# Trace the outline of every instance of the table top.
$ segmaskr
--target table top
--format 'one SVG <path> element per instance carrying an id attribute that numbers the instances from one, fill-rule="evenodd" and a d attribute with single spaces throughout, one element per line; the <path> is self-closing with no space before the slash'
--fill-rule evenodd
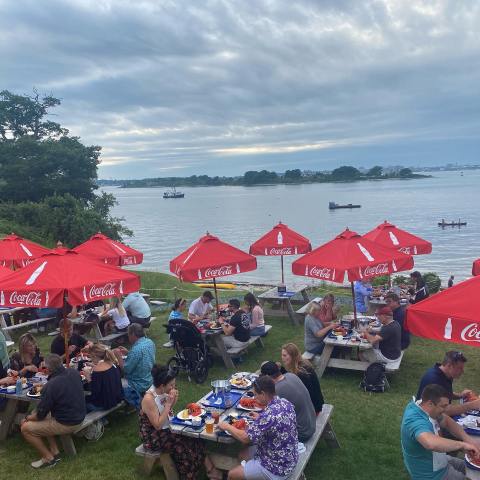
<path id="1" fill-rule="evenodd" d="M 267 299 L 275 299 L 280 300 L 289 298 L 294 295 L 300 293 L 308 288 L 306 284 L 297 286 L 291 285 L 287 286 L 286 290 L 286 294 L 278 293 L 278 287 L 274 287 L 261 294 L 258 295 L 258 298 Z M 291 295 L 288 294 L 291 293 Z"/>
<path id="2" fill-rule="evenodd" d="M 20 310 L 26 309 L 28 307 L 0 307 L 0 315 L 13 313 Z"/>
<path id="3" fill-rule="evenodd" d="M 351 347 L 357 347 L 362 350 L 367 350 L 372 348 L 372 344 L 369 342 L 365 342 L 353 341 L 350 339 L 344 339 L 340 340 L 331 338 L 327 335 L 324 339 L 324 343 L 326 344 L 344 348 Z"/>

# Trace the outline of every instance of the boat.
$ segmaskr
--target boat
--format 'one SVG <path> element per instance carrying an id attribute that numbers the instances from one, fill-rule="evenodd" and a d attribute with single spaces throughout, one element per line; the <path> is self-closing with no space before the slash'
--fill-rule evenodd
<path id="1" fill-rule="evenodd" d="M 172 187 L 171 191 L 167 191 L 163 193 L 163 197 L 164 199 L 177 198 L 184 198 L 185 194 L 181 192 L 177 192 L 175 187 Z"/>
<path id="2" fill-rule="evenodd" d="M 346 209 L 357 208 L 361 208 L 361 205 L 355 204 L 349 204 L 341 205 L 337 204 L 334 202 L 329 202 L 329 208 L 330 210 L 339 209 Z"/>
<path id="3" fill-rule="evenodd" d="M 236 285 L 235 285 L 231 283 L 216 283 L 217 290 L 218 289 L 226 289 L 224 290 L 236 289 Z M 195 281 L 194 285 L 198 286 L 198 287 L 207 289 L 208 288 L 213 288 L 215 284 L 211 283 L 196 283 Z"/>
<path id="4" fill-rule="evenodd" d="M 467 222 L 464 222 L 460 221 L 460 218 L 458 221 L 446 222 L 445 221 L 443 218 L 441 222 L 438 222 L 438 226 L 445 227 L 454 227 L 458 226 L 458 227 L 467 225 Z"/>

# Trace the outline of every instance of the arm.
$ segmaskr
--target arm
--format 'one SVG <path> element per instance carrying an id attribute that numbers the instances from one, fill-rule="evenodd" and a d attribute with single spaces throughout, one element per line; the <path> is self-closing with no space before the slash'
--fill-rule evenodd
<path id="1" fill-rule="evenodd" d="M 446 408 L 445 413 L 446 415 L 451 416 L 460 415 L 467 412 L 467 411 L 480 409 L 480 399 L 474 401 L 468 402 L 461 404 L 459 403 L 451 404 Z"/>
<path id="2" fill-rule="evenodd" d="M 160 413 L 152 395 L 147 393 L 144 398 L 142 402 L 142 410 L 147 416 L 149 420 L 153 427 L 157 430 L 161 429 L 164 424 L 168 419 L 168 415 L 170 410 L 172 406 L 172 402 L 169 396 L 162 412 Z"/>
<path id="3" fill-rule="evenodd" d="M 456 438 L 464 442 L 471 443 L 472 442 L 469 436 L 459 424 L 455 422 L 452 418 L 447 415 L 443 414 L 441 420 L 440 418 L 439 424 L 442 428 L 448 431 Z"/>
<path id="4" fill-rule="evenodd" d="M 226 324 L 222 324 L 223 331 L 226 336 L 230 336 L 233 335 L 234 331 L 235 331 L 235 327 L 231 325 Z"/>
<path id="5" fill-rule="evenodd" d="M 460 450 L 472 451 L 476 453 L 478 452 L 478 448 L 474 445 L 470 443 L 463 441 L 452 440 L 441 437 L 430 432 L 423 432 L 417 436 L 417 440 L 425 449 L 441 453 L 446 453 L 457 450 L 462 449 Z"/>
<path id="6" fill-rule="evenodd" d="M 219 429 L 229 432 L 232 436 L 234 438 L 244 444 L 248 444 L 250 443 L 250 439 L 247 434 L 246 431 L 238 429 L 234 427 L 226 422 L 220 422 L 218 426 Z"/>
<path id="7" fill-rule="evenodd" d="M 365 331 L 364 334 L 365 338 L 371 343 L 373 344 L 378 342 L 383 341 L 383 337 L 378 334 L 372 334 L 367 331 Z"/>
<path id="8" fill-rule="evenodd" d="M 123 361 L 123 368 L 124 372 L 128 379 L 129 374 L 133 372 L 137 367 L 137 366 L 141 361 L 141 356 L 142 356 L 141 352 L 135 349 L 132 349 L 128 354 L 127 358 Z"/>

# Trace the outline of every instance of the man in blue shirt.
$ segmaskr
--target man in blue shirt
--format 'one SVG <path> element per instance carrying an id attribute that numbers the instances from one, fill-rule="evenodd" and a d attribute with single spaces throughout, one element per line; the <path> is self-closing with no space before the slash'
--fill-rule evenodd
<path id="1" fill-rule="evenodd" d="M 442 386 L 429 384 L 424 388 L 421 401 L 411 402 L 406 406 L 401 426 L 401 443 L 405 466 L 413 480 L 460 480 L 465 478 L 465 465 L 464 460 L 447 455 L 448 452 L 463 450 L 471 454 L 479 454 L 480 450 L 465 432 L 462 427 L 444 413 L 449 404 L 448 392 Z M 453 440 L 440 437 L 438 434 L 440 427 L 459 440 Z"/>
<path id="2" fill-rule="evenodd" d="M 455 404 L 451 403 L 452 400 L 467 399 L 473 391 L 466 389 L 457 393 L 453 391 L 453 380 L 460 378 L 464 371 L 464 365 L 467 361 L 466 357 L 461 352 L 455 351 L 448 351 L 445 355 L 442 364 L 437 363 L 427 371 L 421 379 L 416 398 L 420 400 L 424 387 L 429 384 L 436 384 L 442 386 L 447 392 L 449 400 L 449 404 L 445 412 L 448 416 L 460 415 L 468 411 L 480 409 L 480 400 L 468 401 L 461 404 Z"/>
<path id="3" fill-rule="evenodd" d="M 149 323 L 151 315 L 151 310 L 148 304 L 145 300 L 143 296 L 138 292 L 133 292 L 126 296 L 122 303 L 126 311 L 131 323 L 137 323 L 145 327 L 150 324 Z"/>
<path id="4" fill-rule="evenodd" d="M 364 280 L 356 281 L 354 282 L 354 286 L 355 304 L 357 313 L 365 314 L 367 311 L 367 307 L 365 299 L 371 295 L 373 290 L 371 285 L 368 280 L 362 279 Z"/>
<path id="5" fill-rule="evenodd" d="M 129 351 L 123 347 L 116 348 L 114 352 L 118 360 L 119 365 L 123 372 L 129 384 L 124 389 L 125 400 L 132 405 L 138 410 L 144 394 L 152 384 L 151 370 L 155 362 L 156 347 L 152 340 L 146 338 L 142 326 L 136 323 L 131 323 L 128 328 L 128 339 L 133 348 Z M 125 354 L 127 359 L 122 359 Z"/>

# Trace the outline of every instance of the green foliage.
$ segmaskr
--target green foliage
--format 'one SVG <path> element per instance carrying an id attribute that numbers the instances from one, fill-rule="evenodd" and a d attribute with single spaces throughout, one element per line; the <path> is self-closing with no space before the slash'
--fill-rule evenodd
<path id="1" fill-rule="evenodd" d="M 270 172 L 266 170 L 258 171 L 247 171 L 244 175 L 243 180 L 245 185 L 263 184 L 267 184 L 276 183 L 278 180 L 278 175 L 274 172 Z"/>
<path id="2" fill-rule="evenodd" d="M 440 290 L 441 284 L 441 280 L 439 276 L 434 272 L 428 272 L 422 275 L 422 276 L 424 280 L 428 287 L 430 294 L 436 293 Z"/>
<path id="3" fill-rule="evenodd" d="M 399 285 L 406 284 L 404 285 L 411 283 L 411 280 L 409 276 L 401 275 L 397 275 L 393 277 L 392 283 L 395 285 Z"/>
<path id="4" fill-rule="evenodd" d="M 296 169 L 292 170 L 287 170 L 284 174 L 284 180 L 287 181 L 295 182 L 299 181 L 302 177 L 302 173 L 300 169 Z"/>
<path id="5" fill-rule="evenodd" d="M 402 177 L 411 177 L 413 174 L 412 170 L 409 168 L 402 168 L 398 173 L 399 176 Z"/>
<path id="6" fill-rule="evenodd" d="M 381 177 L 383 172 L 383 168 L 380 166 L 374 166 L 367 172 L 367 176 L 370 177 Z"/>
<path id="7" fill-rule="evenodd" d="M 333 170 L 330 175 L 332 180 L 337 181 L 348 181 L 355 180 L 361 177 L 361 174 L 359 170 L 351 166 L 342 166 Z"/>
<path id="8" fill-rule="evenodd" d="M 389 276 L 387 275 L 382 275 L 380 276 L 374 277 L 371 282 L 373 286 L 378 286 L 387 285 L 389 282 Z"/>

